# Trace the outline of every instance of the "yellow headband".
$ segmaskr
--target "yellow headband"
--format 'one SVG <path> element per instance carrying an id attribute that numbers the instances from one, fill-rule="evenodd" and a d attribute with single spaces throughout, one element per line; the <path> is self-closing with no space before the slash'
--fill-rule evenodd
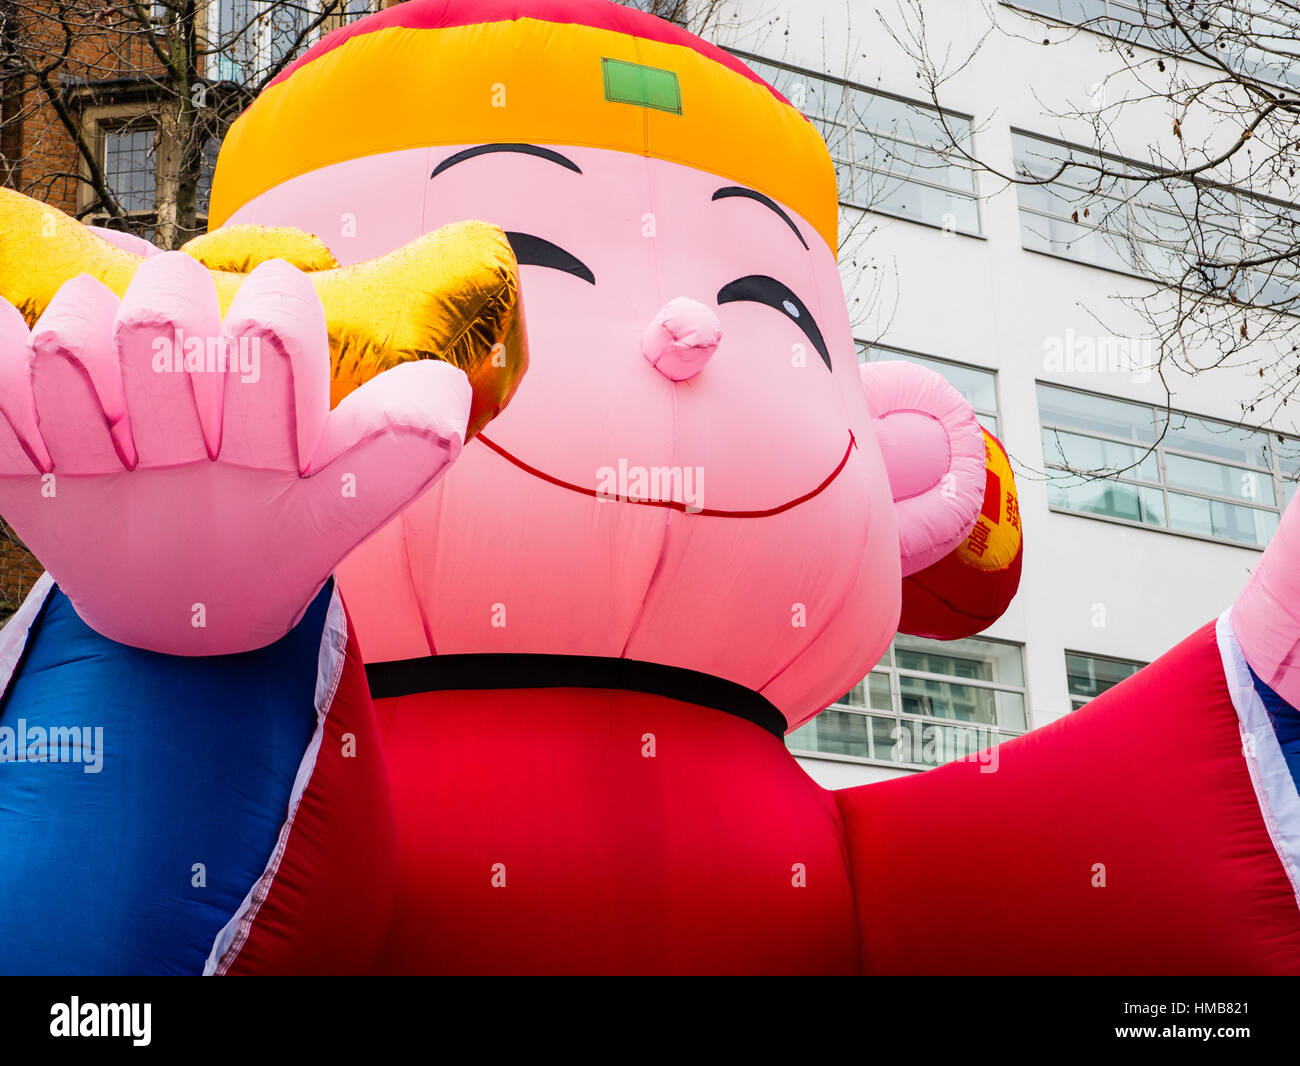
<path id="1" fill-rule="evenodd" d="M 704 170 L 769 196 L 806 220 L 835 252 L 839 205 L 833 164 L 816 128 L 771 90 L 692 48 L 597 27 L 526 19 L 435 28 L 388 27 L 346 37 L 265 90 L 233 126 L 221 149 L 211 202 L 210 223 L 214 229 L 256 196 L 294 177 L 358 157 L 428 146 L 512 142 L 590 147 L 645 155 Z"/>

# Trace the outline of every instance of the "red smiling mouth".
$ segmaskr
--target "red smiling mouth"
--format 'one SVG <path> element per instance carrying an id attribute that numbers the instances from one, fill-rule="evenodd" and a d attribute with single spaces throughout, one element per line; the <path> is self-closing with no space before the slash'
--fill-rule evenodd
<path id="1" fill-rule="evenodd" d="M 672 509 L 683 513 L 705 517 L 760 518 L 780 514 L 814 498 L 831 485 L 846 466 L 853 450 L 857 447 L 855 437 L 850 429 L 848 444 L 841 460 L 832 472 L 814 489 L 779 506 L 760 510 L 693 509 L 680 502 L 648 499 L 629 499 L 612 496 L 554 477 L 521 460 L 480 432 L 476 438 L 489 448 L 523 471 L 553 485 L 596 499 Z"/>

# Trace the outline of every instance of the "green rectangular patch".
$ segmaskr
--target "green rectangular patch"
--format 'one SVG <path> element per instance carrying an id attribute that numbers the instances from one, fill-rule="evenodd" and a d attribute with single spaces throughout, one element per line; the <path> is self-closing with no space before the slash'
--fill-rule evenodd
<path id="1" fill-rule="evenodd" d="M 608 101 L 632 104 L 682 115 L 682 102 L 678 79 L 674 72 L 614 59 L 602 58 L 605 97 Z"/>

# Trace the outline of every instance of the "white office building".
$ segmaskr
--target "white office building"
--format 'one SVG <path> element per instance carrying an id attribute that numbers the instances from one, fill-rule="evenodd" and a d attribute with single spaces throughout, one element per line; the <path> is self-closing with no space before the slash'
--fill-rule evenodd
<path id="1" fill-rule="evenodd" d="M 945 140 L 912 60 L 883 27 L 916 28 L 919 9 L 935 51 L 963 57 L 984 38 L 976 58 L 942 89 L 947 123 L 979 160 L 1004 170 L 1041 173 L 1057 142 L 1092 146 L 1092 129 L 1057 117 L 1072 107 L 1084 112 L 1116 60 L 1106 35 L 1068 24 L 1133 6 L 1109 0 L 923 0 L 917 8 L 890 0 L 809 0 L 771 4 L 746 0 L 720 13 L 704 35 L 738 51 L 818 124 L 836 160 L 844 222 L 855 234 L 842 256 L 846 286 L 865 358 L 909 358 L 933 365 L 970 399 L 984 424 L 1002 439 L 1015 464 L 1026 541 L 1021 589 L 1007 614 L 979 638 L 945 644 L 900 636 L 855 691 L 787 739 L 807 771 L 824 786 L 839 787 L 910 773 L 1061 718 L 1170 648 L 1231 604 L 1272 533 L 1300 470 L 1293 423 L 1242 430 L 1242 403 L 1256 388 L 1241 369 L 1170 378 L 1171 401 L 1151 371 L 1150 325 L 1123 298 L 1150 292 L 1134 253 L 1091 219 L 1075 217 L 1076 190 L 1013 185 L 935 156 L 929 147 Z M 1117 480 L 1070 479 L 1058 467 L 1129 467 Z M 1147 138 L 1162 133 L 1131 122 L 1132 158 L 1146 158 Z"/>

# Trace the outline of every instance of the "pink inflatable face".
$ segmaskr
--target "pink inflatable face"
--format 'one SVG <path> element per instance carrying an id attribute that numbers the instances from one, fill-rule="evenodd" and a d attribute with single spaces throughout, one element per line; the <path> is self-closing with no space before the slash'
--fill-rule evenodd
<path id="1" fill-rule="evenodd" d="M 295 178 L 245 206 L 231 221 L 294 225 L 319 234 L 344 263 L 370 258 L 448 222 L 477 217 L 505 228 L 521 263 L 532 367 L 510 407 L 467 448 L 445 480 L 348 559 L 339 573 L 368 661 L 453 653 L 539 653 L 627 657 L 705 672 L 761 691 L 796 725 L 855 684 L 891 638 L 900 608 L 899 538 L 889 485 L 860 380 L 835 257 L 812 228 L 788 208 L 718 176 L 668 162 L 588 147 L 468 145 L 371 156 Z"/>

